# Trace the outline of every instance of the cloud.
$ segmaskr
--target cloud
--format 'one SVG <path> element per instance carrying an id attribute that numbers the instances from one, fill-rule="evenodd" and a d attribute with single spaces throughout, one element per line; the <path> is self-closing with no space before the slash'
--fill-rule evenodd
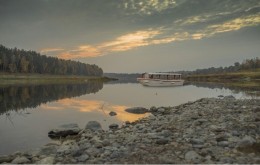
<path id="1" fill-rule="evenodd" d="M 84 45 L 78 46 L 76 49 L 63 52 L 57 56 L 60 58 L 67 59 L 93 57 L 101 56 L 106 55 L 110 53 L 123 51 L 127 51 L 139 47 L 152 45 L 163 44 L 179 41 L 190 40 L 196 40 L 211 37 L 217 34 L 226 32 L 235 31 L 245 27 L 260 25 L 260 14 L 251 15 L 242 17 L 229 20 L 219 24 L 213 24 L 206 26 L 202 29 L 197 30 L 193 30 L 181 31 L 181 28 L 177 28 L 176 33 L 172 28 L 166 27 L 162 27 L 155 29 L 148 29 L 134 32 L 123 35 L 118 37 L 113 40 L 94 45 Z M 205 19 L 200 20 L 200 17 L 193 17 L 183 21 L 182 25 L 190 24 L 202 21 Z"/>
<path id="2" fill-rule="evenodd" d="M 46 53 L 53 52 L 62 51 L 65 49 L 61 48 L 43 48 L 45 49 L 41 49 L 40 52 L 41 53 Z"/>
<path id="3" fill-rule="evenodd" d="M 207 31 L 211 34 L 209 35 L 214 35 L 214 34 L 226 32 L 239 30 L 239 29 L 250 26 L 254 26 L 260 24 L 260 12 L 259 14 L 251 15 L 239 18 L 234 19 L 223 23 L 224 24 L 211 25 L 208 27 L 207 27 L 206 31 Z"/>
<path id="4" fill-rule="evenodd" d="M 119 6 L 125 10 L 125 14 L 130 15 L 141 15 L 145 16 L 146 15 L 150 15 L 154 13 L 161 12 L 168 9 L 174 8 L 178 5 L 180 1 L 176 0 L 141 0 L 143 1 L 137 0 L 124 0 L 122 4 Z M 183 1 L 185 0 L 181 0 Z"/>
<path id="5" fill-rule="evenodd" d="M 63 52 L 57 56 L 60 58 L 67 59 L 78 58 L 95 57 L 105 55 L 112 52 L 126 51 L 129 50 L 142 46 L 146 46 L 150 44 L 150 40 L 161 33 L 160 30 L 154 30 L 148 29 L 146 30 L 138 31 L 131 33 L 126 34 L 119 37 L 111 41 L 105 42 L 95 45 L 82 45 L 77 47 L 76 49 Z"/>
<path id="6" fill-rule="evenodd" d="M 78 46 L 76 49 L 63 52 L 57 56 L 59 57 L 57 58 L 68 59 L 79 58 L 94 57 L 101 56 L 103 54 L 97 47 L 90 45 L 80 45 L 82 46 Z"/>

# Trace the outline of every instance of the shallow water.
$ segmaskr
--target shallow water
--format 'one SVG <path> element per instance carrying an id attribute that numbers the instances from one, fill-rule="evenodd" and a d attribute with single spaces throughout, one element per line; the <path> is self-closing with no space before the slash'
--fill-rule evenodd
<path id="1" fill-rule="evenodd" d="M 102 124 L 103 129 L 107 130 L 109 125 L 113 123 L 122 124 L 126 121 L 134 121 L 147 115 L 148 114 L 131 114 L 124 111 L 128 107 L 140 106 L 148 108 L 152 106 L 175 106 L 190 101 L 194 101 L 203 97 L 216 97 L 220 95 L 232 95 L 238 98 L 250 98 L 253 96 L 248 96 L 243 92 L 234 91 L 223 88 L 211 88 L 202 86 L 198 87 L 194 85 L 189 85 L 174 87 L 145 87 L 137 83 L 121 84 L 105 84 L 95 82 L 91 82 L 84 84 L 56 85 L 15 86 L 0 87 L 0 134 L 0 155 L 12 153 L 16 151 L 23 151 L 39 147 L 52 141 L 47 135 L 49 130 L 63 124 L 72 123 L 77 123 L 83 129 L 88 121 L 95 120 Z M 112 111 L 116 111 L 117 115 L 112 117 L 107 114 Z"/>

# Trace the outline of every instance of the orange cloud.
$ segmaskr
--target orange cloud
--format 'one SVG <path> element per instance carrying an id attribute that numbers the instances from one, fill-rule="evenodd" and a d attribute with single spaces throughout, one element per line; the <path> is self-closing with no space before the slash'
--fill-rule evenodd
<path id="1" fill-rule="evenodd" d="M 93 46 L 89 45 L 81 45 L 83 46 L 79 46 L 77 49 L 68 51 L 67 52 L 63 52 L 59 55 L 58 56 L 59 58 L 66 59 L 76 58 L 93 57 L 100 56 L 102 54 L 100 50 L 97 48 Z"/>
<path id="2" fill-rule="evenodd" d="M 78 47 L 74 50 L 63 52 L 57 57 L 65 59 L 79 58 L 92 57 L 101 56 L 107 54 L 111 52 L 124 51 L 132 49 L 138 47 L 142 46 L 146 46 L 150 44 L 150 40 L 161 33 L 160 30 L 155 30 L 147 29 L 149 30 L 138 31 L 121 36 L 112 41 L 106 42 L 96 45 L 83 45 Z"/>
<path id="3" fill-rule="evenodd" d="M 61 51 L 65 50 L 62 48 L 43 48 L 45 49 L 41 49 L 40 52 L 43 53 L 54 52 Z"/>
<path id="4" fill-rule="evenodd" d="M 232 31 L 238 30 L 245 27 L 258 25 L 260 22 L 260 14 L 256 14 L 230 20 L 220 24 L 210 25 L 201 30 L 196 30 L 188 32 L 182 31 L 182 26 L 187 24 L 191 24 L 199 22 L 203 22 L 211 19 L 212 15 L 190 17 L 185 20 L 178 21 L 173 23 L 179 28 L 173 33 L 171 28 L 165 28 L 150 29 L 138 31 L 131 33 L 126 34 L 118 37 L 113 40 L 94 45 L 82 45 L 77 47 L 73 50 L 65 51 L 61 52 L 58 56 L 59 58 L 70 59 L 92 57 L 102 56 L 108 54 L 112 52 L 117 52 L 130 50 L 139 47 L 151 45 L 162 44 L 170 43 L 175 41 L 192 40 L 197 40 L 205 38 L 214 36 L 215 34 Z M 61 51 L 64 49 L 58 48 L 49 48 L 41 50 L 46 52 L 51 51 Z"/>

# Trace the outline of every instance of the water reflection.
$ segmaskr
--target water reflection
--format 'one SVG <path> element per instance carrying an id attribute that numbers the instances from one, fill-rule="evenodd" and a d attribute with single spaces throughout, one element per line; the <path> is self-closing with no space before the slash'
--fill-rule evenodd
<path id="1" fill-rule="evenodd" d="M 95 93 L 102 89 L 103 87 L 103 83 L 101 82 L 84 82 L 86 83 L 74 84 L 57 84 L 35 85 L 30 85 L 10 86 L 0 87 L 0 115 L 9 111 L 12 110 L 18 111 L 20 109 L 31 108 L 35 108 L 43 103 L 45 103 L 65 98 L 69 98 L 84 95 L 84 94 Z"/>
<path id="2" fill-rule="evenodd" d="M 98 100 L 86 100 L 82 98 L 78 98 L 76 99 L 70 98 L 72 99 L 63 99 L 58 101 L 53 104 L 45 104 L 40 107 L 44 110 L 65 110 L 67 109 L 75 111 L 84 112 L 94 112 L 92 113 L 98 112 L 102 113 L 102 115 L 106 117 L 110 117 L 109 114 L 112 111 L 117 113 L 117 115 L 113 117 L 120 122 L 131 121 L 129 122 L 135 121 L 146 116 L 148 114 L 132 114 L 125 111 L 126 108 L 129 108 L 129 106 L 121 105 L 114 105 L 110 103 Z"/>
<path id="3" fill-rule="evenodd" d="M 213 89 L 227 89 L 231 90 L 234 94 L 242 93 L 245 97 L 251 97 L 256 98 L 260 97 L 260 86 L 246 87 L 233 86 L 228 84 L 222 83 L 204 82 L 187 82 L 186 85 L 193 85 L 197 87 L 201 87 Z"/>

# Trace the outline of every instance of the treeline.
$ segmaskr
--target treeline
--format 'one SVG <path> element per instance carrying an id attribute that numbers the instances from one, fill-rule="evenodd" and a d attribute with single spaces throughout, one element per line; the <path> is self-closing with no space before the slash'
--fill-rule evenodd
<path id="1" fill-rule="evenodd" d="M 103 83 L 98 81 L 96 82 L 88 82 L 81 84 L 57 84 L 51 85 L 53 84 L 41 85 L 22 85 L 14 86 L 0 87 L 0 115 L 5 113 L 11 110 L 18 111 L 22 109 L 29 108 L 35 108 L 41 104 L 61 99 L 74 97 L 97 92 L 103 88 Z"/>
<path id="2" fill-rule="evenodd" d="M 67 75 L 73 75 L 96 76 L 102 76 L 103 74 L 103 70 L 99 67 L 96 65 L 92 65 L 74 61 L 68 60 L 59 59 L 55 57 L 48 57 L 45 55 L 41 55 L 38 53 L 34 51 L 28 51 L 21 49 L 13 48 L 6 48 L 5 46 L 1 45 L 0 46 L 0 72 L 17 73 L 35 73 L 44 74 Z"/>
<path id="3" fill-rule="evenodd" d="M 247 59 L 242 62 L 243 63 L 235 62 L 234 65 L 226 67 L 216 67 L 218 68 L 212 67 L 204 69 L 198 69 L 194 71 L 178 71 L 181 73 L 185 76 L 185 75 L 202 74 L 212 74 L 219 73 L 234 72 L 250 70 L 252 70 L 260 68 L 260 59 L 258 57 L 251 59 Z"/>
<path id="4" fill-rule="evenodd" d="M 118 79 L 117 81 L 113 81 L 109 82 L 110 84 L 113 83 L 111 84 L 118 83 L 137 83 L 137 78 L 140 77 L 141 74 L 137 73 L 104 73 L 104 76 L 112 78 Z"/>

